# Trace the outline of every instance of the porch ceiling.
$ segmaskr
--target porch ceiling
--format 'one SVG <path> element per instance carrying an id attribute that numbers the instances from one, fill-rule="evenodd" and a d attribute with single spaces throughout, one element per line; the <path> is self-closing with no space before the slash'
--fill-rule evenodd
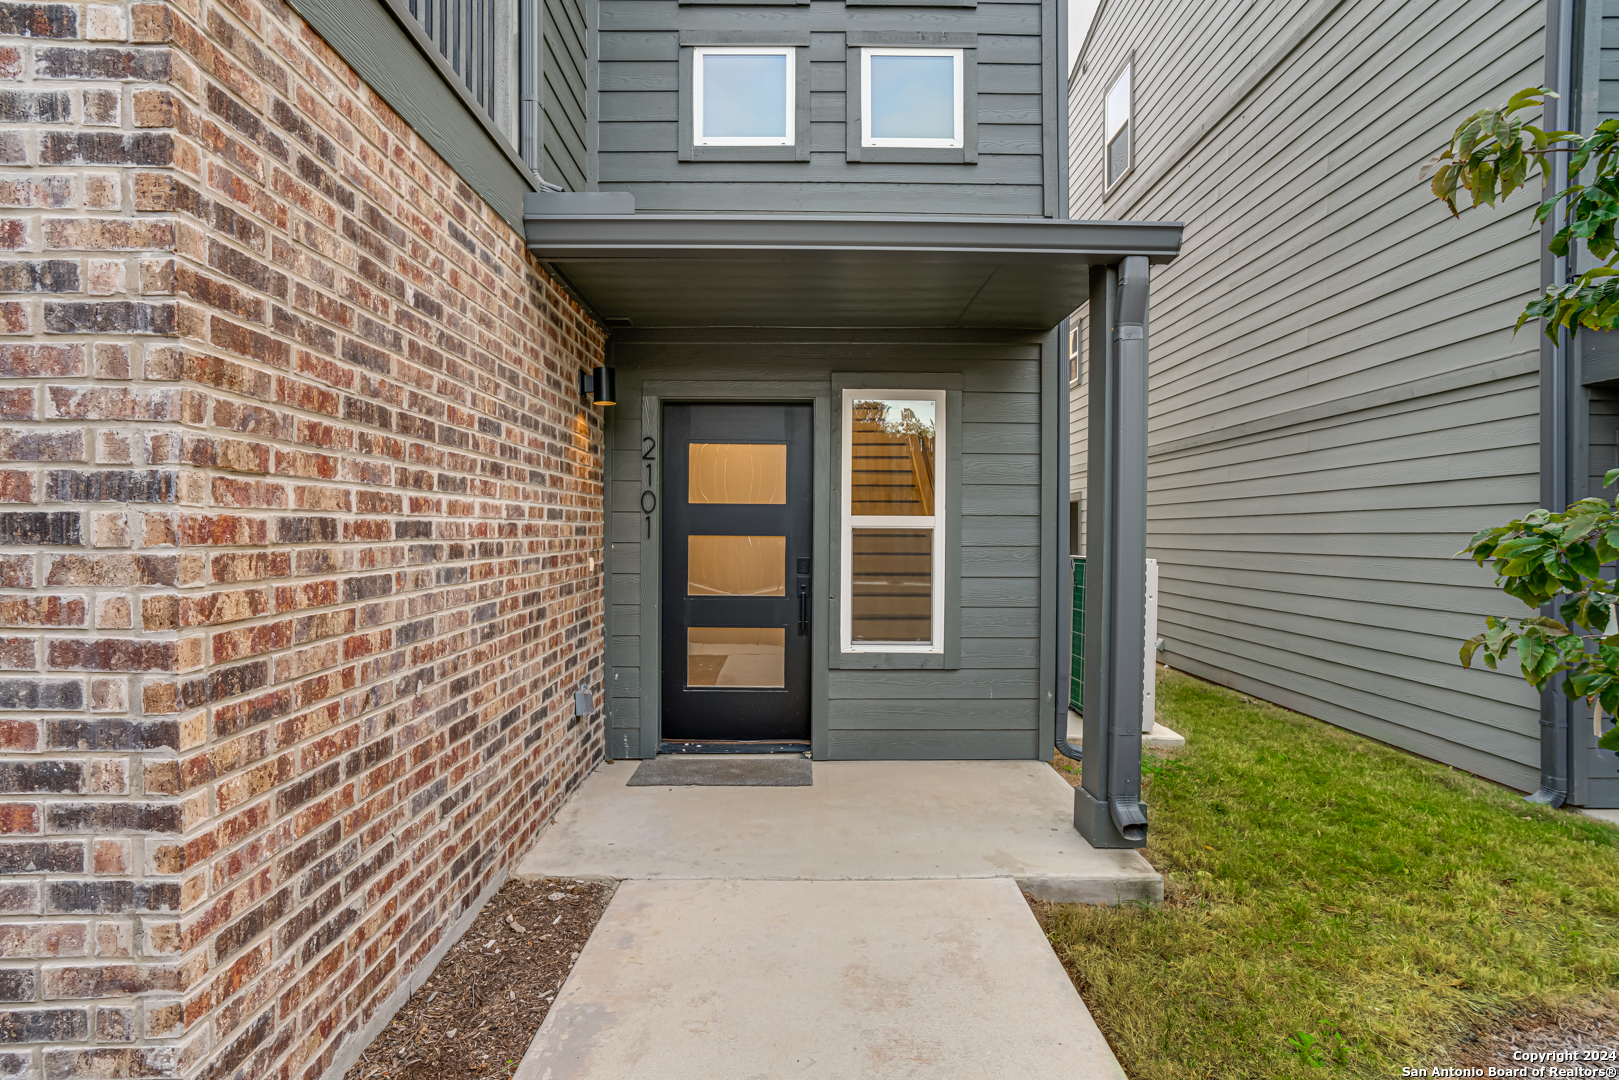
<path id="1" fill-rule="evenodd" d="M 1090 267 L 1138 254 L 1163 264 L 1179 253 L 1182 226 L 1178 223 L 805 215 L 524 213 L 528 249 L 561 276 L 604 319 L 640 327 L 733 326 L 987 328 L 1050 329 L 1088 298 Z"/>

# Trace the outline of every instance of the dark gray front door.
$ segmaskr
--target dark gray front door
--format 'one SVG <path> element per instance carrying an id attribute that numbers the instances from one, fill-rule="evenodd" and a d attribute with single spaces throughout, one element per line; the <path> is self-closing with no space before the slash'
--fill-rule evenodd
<path id="1" fill-rule="evenodd" d="M 662 579 L 662 738 L 666 741 L 808 741 L 809 735 L 812 407 L 808 405 L 713 404 L 665 406 Z"/>

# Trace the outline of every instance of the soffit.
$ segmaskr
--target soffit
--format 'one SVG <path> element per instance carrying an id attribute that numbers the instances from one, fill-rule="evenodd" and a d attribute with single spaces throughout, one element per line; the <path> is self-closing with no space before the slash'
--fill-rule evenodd
<path id="1" fill-rule="evenodd" d="M 731 326 L 998 328 L 1049 330 L 1088 298 L 1090 267 L 1138 254 L 1162 264 L 1178 254 L 1182 227 L 1177 223 L 1084 222 L 1037 219 L 850 217 L 803 215 L 547 214 L 525 213 L 527 246 L 610 324 L 642 327 Z"/>

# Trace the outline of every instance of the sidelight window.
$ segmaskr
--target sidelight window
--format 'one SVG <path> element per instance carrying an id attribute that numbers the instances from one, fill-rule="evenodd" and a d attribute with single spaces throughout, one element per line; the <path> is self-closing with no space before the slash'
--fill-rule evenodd
<path id="1" fill-rule="evenodd" d="M 706 47 L 693 50 L 693 141 L 696 146 L 793 146 L 795 130 L 795 104 L 794 49 L 790 47 Z"/>
<path id="2" fill-rule="evenodd" d="M 842 557 L 841 633 L 844 651 L 943 653 L 944 553 L 941 532 L 945 512 L 942 476 L 945 392 L 846 390 L 843 398 Z"/>

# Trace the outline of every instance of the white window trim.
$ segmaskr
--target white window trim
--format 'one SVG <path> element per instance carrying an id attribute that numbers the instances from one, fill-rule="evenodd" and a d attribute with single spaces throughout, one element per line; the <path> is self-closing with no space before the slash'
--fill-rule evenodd
<path id="1" fill-rule="evenodd" d="M 795 146 L 796 115 L 795 111 L 796 75 L 796 47 L 752 46 L 697 47 L 693 52 L 692 93 L 693 109 L 692 124 L 693 146 Z M 728 55 L 782 55 L 786 57 L 785 72 L 786 80 L 784 130 L 786 134 L 784 138 L 741 136 L 706 136 L 703 130 L 704 102 L 704 57 L 708 55 Z"/>
<path id="2" fill-rule="evenodd" d="M 1104 194 L 1110 193 L 1133 172 L 1135 161 L 1136 129 L 1134 123 L 1134 94 L 1133 55 L 1116 71 L 1114 76 L 1106 85 L 1102 98 L 1103 126 L 1103 138 L 1101 147 L 1103 188 Z M 1126 167 L 1110 182 L 1108 178 L 1109 148 L 1117 129 L 1110 132 L 1107 120 L 1107 100 L 1122 78 L 1130 80 L 1124 126 L 1128 127 L 1127 160 Z"/>
<path id="3" fill-rule="evenodd" d="M 843 390 L 841 439 L 842 453 L 840 513 L 841 522 L 840 613 L 840 634 L 843 653 L 880 653 L 943 654 L 945 650 L 944 594 L 945 570 L 946 461 L 946 391 L 860 388 Z M 932 400 L 935 404 L 935 439 L 934 516 L 928 517 L 891 515 L 854 517 L 851 512 L 852 446 L 852 413 L 855 399 L 884 398 L 907 400 Z M 928 528 L 933 531 L 932 600 L 932 639 L 930 643 L 853 643 L 852 638 L 852 530 L 856 528 Z"/>
<path id="4" fill-rule="evenodd" d="M 862 48 L 861 61 L 861 85 L 862 147 L 959 148 L 965 147 L 964 130 L 964 49 L 876 47 Z M 953 56 L 954 136 L 950 139 L 900 138 L 874 138 L 870 132 L 870 120 L 872 116 L 870 60 L 874 56 Z"/>

